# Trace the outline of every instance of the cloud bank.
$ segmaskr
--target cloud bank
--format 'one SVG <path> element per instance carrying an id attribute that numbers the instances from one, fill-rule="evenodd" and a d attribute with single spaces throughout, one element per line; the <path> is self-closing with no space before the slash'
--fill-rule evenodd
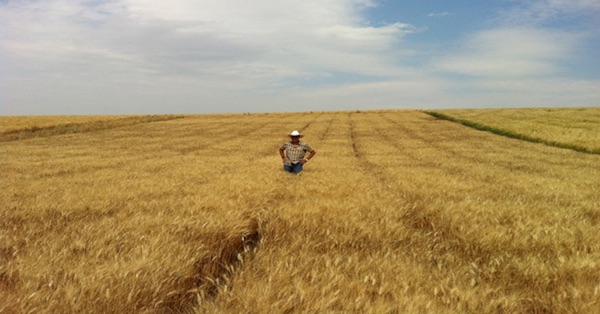
<path id="1" fill-rule="evenodd" d="M 94 1 L 47 0 L 15 1 L 0 1 L 0 114 L 94 114 L 243 112 L 445 107 L 598 105 L 598 78 L 578 79 L 569 67 L 587 41 L 598 37 L 597 33 L 546 26 L 559 16 L 574 16 L 585 10 L 587 16 L 598 17 L 598 1 L 577 1 L 576 10 L 565 1 L 534 1 L 504 10 L 490 27 L 465 34 L 453 48 L 432 52 L 425 43 L 415 44 L 413 37 L 427 25 L 414 25 L 401 21 L 384 24 L 366 19 L 368 10 L 380 4 L 374 1 L 344 0 L 324 1 L 282 1 L 184 0 L 167 2 L 154 0 Z"/>

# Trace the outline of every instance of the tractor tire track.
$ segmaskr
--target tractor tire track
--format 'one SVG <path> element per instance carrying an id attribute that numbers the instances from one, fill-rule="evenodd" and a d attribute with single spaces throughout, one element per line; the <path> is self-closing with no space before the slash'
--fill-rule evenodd
<path id="1" fill-rule="evenodd" d="M 250 226 L 242 237 L 233 237 L 224 248 L 220 245 L 211 251 L 217 252 L 213 256 L 209 256 L 198 262 L 198 274 L 209 272 L 210 276 L 203 278 L 198 277 L 196 282 L 202 302 L 210 302 L 218 298 L 220 292 L 230 285 L 236 275 L 245 264 L 250 262 L 253 256 L 264 246 L 269 244 L 270 239 L 276 239 L 282 237 L 276 234 L 285 230 L 286 222 L 279 219 L 276 209 L 290 202 L 290 198 L 299 197 L 284 190 L 276 189 L 272 191 L 266 191 L 259 203 L 251 205 L 255 208 L 261 208 L 258 214 L 251 212 L 248 219 Z M 268 148 L 261 149 L 257 152 L 263 151 L 250 159 L 271 158 L 277 152 Z M 319 121 L 325 115 L 319 114 L 308 122 L 300 129 L 304 132 Z M 283 186 L 288 184 L 285 177 L 281 177 L 274 186 Z M 250 180 L 255 175 L 247 174 Z M 260 194 L 260 191 L 253 191 L 253 194 Z M 274 130 L 279 128 L 273 126 Z M 197 306 L 200 304 L 192 304 Z"/>
<path id="2" fill-rule="evenodd" d="M 547 304 L 537 298 L 537 294 L 530 289 L 532 285 L 547 288 L 552 290 L 550 285 L 542 279 L 537 279 L 514 267 L 509 267 L 510 256 L 523 256 L 534 250 L 549 251 L 543 247 L 514 247 L 504 250 L 501 254 L 477 240 L 465 237 L 460 227 L 446 222 L 441 215 L 427 208 L 428 204 L 422 202 L 419 195 L 411 195 L 403 191 L 403 197 L 409 206 L 404 206 L 403 220 L 413 233 L 408 245 L 404 248 L 408 257 L 412 247 L 428 248 L 430 253 L 412 256 L 416 262 L 423 265 L 428 265 L 433 273 L 442 270 L 451 265 L 455 268 L 464 269 L 465 273 L 470 273 L 463 284 L 468 285 L 468 278 L 478 286 L 495 291 L 503 291 L 506 287 L 506 278 L 512 278 L 511 289 L 516 290 L 528 301 L 519 303 L 519 309 L 525 312 L 547 312 L 552 310 L 552 304 Z M 355 121 L 351 124 L 354 154 L 361 163 L 365 172 L 372 174 L 383 187 L 391 187 L 400 191 L 403 186 L 380 165 L 368 161 L 368 154 L 362 150 L 360 142 L 364 137 L 356 126 Z M 435 144 L 434 146 L 444 158 L 466 160 L 472 164 L 482 162 L 469 158 L 462 159 L 459 153 L 455 154 L 444 153 L 445 147 Z M 381 136 L 387 140 L 392 140 L 395 145 L 400 143 L 399 139 L 385 135 L 384 126 L 376 121 L 371 120 L 370 125 L 374 127 Z M 456 170 L 470 167 L 468 164 L 456 169 L 451 164 L 441 163 L 440 166 L 453 174 Z M 406 132 L 424 142 L 432 142 L 410 129 Z M 442 292 L 433 298 L 441 304 L 446 304 L 442 297 L 448 296 L 447 292 Z M 448 252 L 454 252 L 450 260 L 443 257 L 448 256 Z M 514 272 L 522 272 L 520 276 L 515 276 Z M 395 130 L 404 130 L 400 126 Z"/>
<path id="3" fill-rule="evenodd" d="M 439 263 L 435 258 L 437 248 L 441 246 L 440 244 L 447 242 L 456 243 L 452 248 L 459 249 L 463 243 L 456 241 L 461 239 L 457 238 L 447 241 L 446 239 L 453 234 L 447 235 L 445 231 L 440 229 L 436 222 L 430 221 L 428 216 L 420 215 L 421 211 L 426 204 L 421 204 L 418 200 L 420 196 L 407 194 L 406 191 L 402 191 L 395 178 L 387 173 L 385 168 L 368 160 L 367 154 L 362 148 L 360 143 L 363 138 L 354 121 L 352 115 L 349 115 L 349 119 L 351 138 L 351 144 L 353 152 L 362 172 L 366 175 L 375 178 L 379 189 L 397 189 L 402 195 L 404 202 L 408 202 L 410 206 L 403 206 L 404 212 L 400 215 L 401 219 L 410 231 L 410 235 L 403 239 L 399 239 L 398 244 L 395 248 L 402 251 L 417 264 L 425 266 L 430 269 L 431 275 L 438 271 Z M 411 253 L 413 247 L 428 248 L 431 253 L 416 255 Z M 376 126 L 375 130 L 378 135 L 383 137 L 387 140 L 391 138 L 381 135 L 386 133 L 378 132 L 377 123 L 370 123 Z M 432 296 L 432 299 L 442 304 L 441 296 Z M 444 248 L 450 248 L 446 244 Z"/>
<path id="4" fill-rule="evenodd" d="M 357 147 L 357 143 L 356 126 L 351 114 L 348 114 L 348 118 L 350 119 L 350 133 L 352 149 L 354 156 L 358 159 L 362 159 L 362 156 Z"/>
<path id="5" fill-rule="evenodd" d="M 319 135 L 319 140 L 324 142 L 329 135 L 331 127 L 333 123 L 333 119 L 329 119 L 328 122 L 327 126 L 324 132 Z"/>

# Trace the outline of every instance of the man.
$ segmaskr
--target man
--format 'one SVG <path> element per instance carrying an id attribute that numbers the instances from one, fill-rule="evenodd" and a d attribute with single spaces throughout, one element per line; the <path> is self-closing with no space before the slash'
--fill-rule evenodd
<path id="1" fill-rule="evenodd" d="M 279 152 L 284 164 L 284 170 L 291 173 L 299 175 L 302 170 L 304 164 L 306 164 L 317 152 L 307 144 L 300 141 L 300 138 L 304 136 L 295 130 L 289 134 L 291 141 L 284 144 L 282 146 L 279 150 Z M 310 154 L 305 158 L 307 152 Z"/>

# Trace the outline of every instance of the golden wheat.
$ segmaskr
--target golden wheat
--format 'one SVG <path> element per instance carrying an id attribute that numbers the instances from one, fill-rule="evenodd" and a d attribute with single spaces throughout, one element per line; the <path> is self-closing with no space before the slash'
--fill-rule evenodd
<path id="1" fill-rule="evenodd" d="M 583 147 L 600 152 L 600 107 L 589 107 L 587 108 L 554 108 L 500 109 L 464 109 L 442 110 L 438 111 L 455 117 L 483 124 L 551 142 L 570 144 Z"/>
<path id="2" fill-rule="evenodd" d="M 58 125 L 59 124 L 73 124 L 94 122 L 102 120 L 106 121 L 122 119 L 126 116 L 113 115 L 111 116 L 97 116 L 93 115 L 81 116 L 66 116 L 0 116 L 0 133 L 8 132 L 22 129 L 41 128 Z"/>
<path id="3" fill-rule="evenodd" d="M 0 188 L 0 287 L 0 312 L 228 312 L 472 312 L 575 312 L 592 313 L 600 311 L 598 245 L 600 157 L 496 136 L 413 111 L 315 113 L 200 116 L 93 132 L 0 143 L 2 181 Z M 300 129 L 318 153 L 299 177 L 283 173 L 277 151 L 292 129 Z"/>
<path id="4" fill-rule="evenodd" d="M 0 117 L 0 142 L 5 141 L 10 141 L 27 139 L 35 137 L 42 137 L 75 133 L 89 132 L 128 126 L 144 123 L 168 120 L 182 118 L 182 115 L 139 115 L 137 116 L 106 116 L 102 117 L 98 116 L 58 116 L 54 118 L 50 116 L 37 116 L 29 117 L 25 116 L 5 117 Z"/>

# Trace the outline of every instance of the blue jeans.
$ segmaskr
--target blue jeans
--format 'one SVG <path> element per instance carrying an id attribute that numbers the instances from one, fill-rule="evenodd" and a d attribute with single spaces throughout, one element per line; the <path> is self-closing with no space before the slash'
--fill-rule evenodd
<path id="1" fill-rule="evenodd" d="M 295 164 L 287 165 L 284 164 L 284 170 L 288 172 L 294 173 L 298 173 L 302 171 L 303 164 L 299 163 Z"/>

